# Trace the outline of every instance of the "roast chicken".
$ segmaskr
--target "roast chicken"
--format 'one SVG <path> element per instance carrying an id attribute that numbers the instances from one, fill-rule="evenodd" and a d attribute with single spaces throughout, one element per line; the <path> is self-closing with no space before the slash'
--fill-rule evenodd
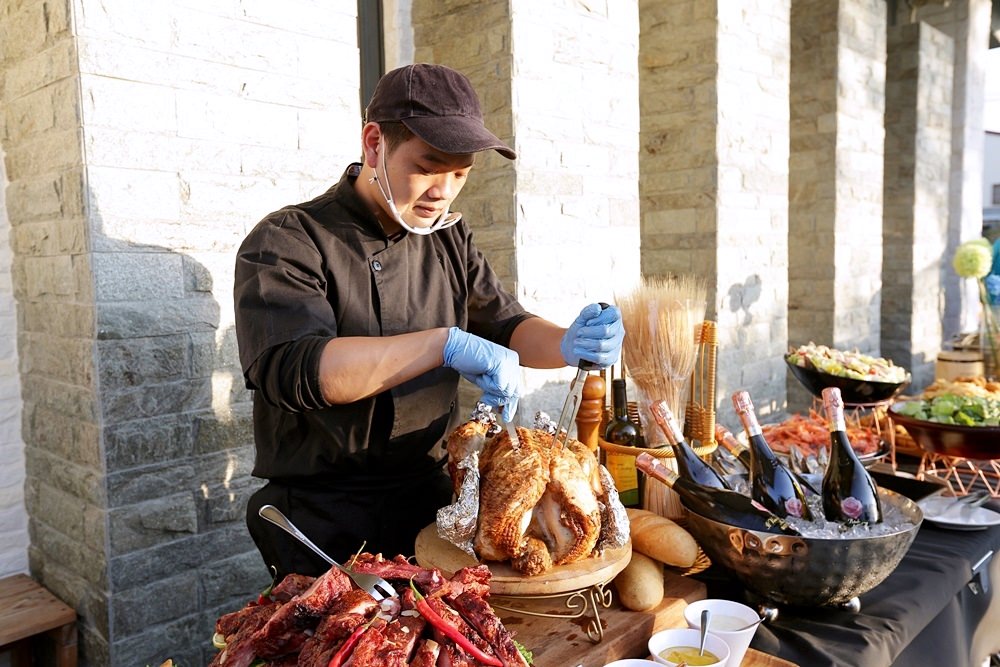
<path id="1" fill-rule="evenodd" d="M 547 430 L 517 427 L 519 446 L 513 446 L 506 430 L 493 434 L 496 429 L 488 422 L 472 420 L 458 427 L 448 439 L 449 469 L 456 496 L 469 501 L 470 461 L 478 460 L 478 506 L 470 508 L 478 514 L 471 542 L 475 555 L 482 561 L 508 561 L 517 572 L 528 576 L 537 575 L 557 565 L 580 561 L 605 548 L 625 545 L 628 537 L 628 521 L 610 476 L 586 446 L 570 438 L 566 444 L 553 446 L 553 437 Z M 439 514 L 439 531 L 443 523 Z"/>

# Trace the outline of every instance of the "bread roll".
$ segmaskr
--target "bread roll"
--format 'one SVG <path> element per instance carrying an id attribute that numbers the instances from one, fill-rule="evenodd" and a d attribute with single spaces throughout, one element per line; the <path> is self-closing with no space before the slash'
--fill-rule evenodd
<path id="1" fill-rule="evenodd" d="M 627 511 L 630 523 L 630 534 L 633 550 L 650 557 L 664 564 L 676 567 L 688 568 L 694 564 L 698 554 L 698 545 L 694 538 L 683 528 L 673 521 L 650 511 L 630 508 Z"/>
<path id="2" fill-rule="evenodd" d="M 614 581 L 622 604 L 625 608 L 635 611 L 645 611 L 658 605 L 663 599 L 664 591 L 663 564 L 640 553 L 633 551 L 630 562 L 617 576 Z"/>

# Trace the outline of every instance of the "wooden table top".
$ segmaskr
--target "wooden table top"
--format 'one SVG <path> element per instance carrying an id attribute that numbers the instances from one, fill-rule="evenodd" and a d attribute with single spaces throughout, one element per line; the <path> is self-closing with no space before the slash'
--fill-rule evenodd
<path id="1" fill-rule="evenodd" d="M 595 644 L 588 636 L 588 625 L 594 617 L 591 610 L 577 618 L 541 618 L 503 609 L 502 606 L 516 606 L 506 599 L 491 597 L 490 601 L 506 626 L 520 643 L 533 652 L 535 667 L 599 667 L 622 658 L 648 657 L 647 640 L 656 631 L 672 627 L 686 627 L 683 612 L 688 603 L 705 598 L 705 584 L 667 571 L 664 578 L 665 593 L 663 601 L 655 609 L 645 612 L 636 612 L 623 609 L 615 595 L 609 608 L 599 607 L 598 611 L 603 631 L 603 639 Z M 750 649 L 740 667 L 795 667 L 793 663 Z M 573 612 L 559 601 L 547 600 L 540 609 L 567 614 Z M 524 603 L 530 610 L 537 610 L 536 603 Z"/>

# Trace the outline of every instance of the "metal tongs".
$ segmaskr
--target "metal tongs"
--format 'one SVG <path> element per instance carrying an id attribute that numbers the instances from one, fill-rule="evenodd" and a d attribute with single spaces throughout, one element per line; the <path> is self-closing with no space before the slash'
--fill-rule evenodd
<path id="1" fill-rule="evenodd" d="M 567 443 L 569 425 L 579 406 L 587 376 L 590 371 L 600 369 L 599 365 L 589 361 L 581 360 L 578 365 L 577 373 L 570 386 L 570 390 L 565 401 L 557 423 L 551 447 L 563 446 Z M 602 311 L 610 306 L 602 301 L 600 304 Z"/>

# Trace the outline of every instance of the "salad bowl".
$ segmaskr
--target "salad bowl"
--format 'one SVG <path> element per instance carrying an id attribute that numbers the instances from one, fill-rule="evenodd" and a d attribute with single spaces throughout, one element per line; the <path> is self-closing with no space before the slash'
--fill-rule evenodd
<path id="1" fill-rule="evenodd" d="M 822 390 L 827 387 L 836 387 L 840 389 L 843 402 L 848 405 L 861 405 L 881 403 L 890 400 L 901 392 L 910 382 L 909 374 L 904 381 L 894 383 L 857 379 L 823 372 L 813 368 L 799 365 L 788 355 L 785 360 L 796 379 L 815 397 L 822 398 Z"/>
<path id="2" fill-rule="evenodd" d="M 977 460 L 987 460 L 1000 459 L 1000 426 L 972 426 L 942 423 L 907 415 L 900 411 L 901 404 L 895 404 L 888 411 L 889 417 L 895 423 L 903 426 L 916 443 L 924 450 L 933 454 Z"/>

